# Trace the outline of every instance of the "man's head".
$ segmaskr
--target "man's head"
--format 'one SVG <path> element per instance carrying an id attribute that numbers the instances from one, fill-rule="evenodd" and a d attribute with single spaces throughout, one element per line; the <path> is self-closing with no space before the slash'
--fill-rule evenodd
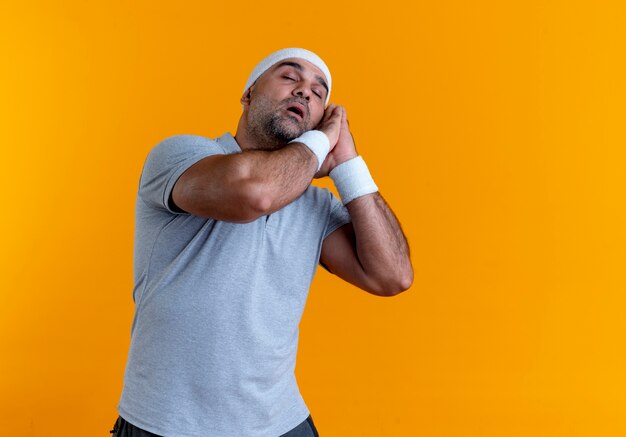
<path id="1" fill-rule="evenodd" d="M 255 138 L 258 142 L 271 148 L 275 145 L 283 144 L 316 127 L 323 117 L 325 108 L 329 100 L 331 85 L 331 76 L 326 64 L 315 54 L 305 49 L 289 48 L 272 53 L 258 64 L 249 77 L 241 100 L 243 111 L 240 127 L 246 130 L 249 137 Z"/>

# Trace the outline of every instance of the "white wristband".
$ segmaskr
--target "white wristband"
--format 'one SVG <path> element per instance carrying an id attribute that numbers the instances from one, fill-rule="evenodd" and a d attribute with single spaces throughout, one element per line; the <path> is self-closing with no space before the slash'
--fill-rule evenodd
<path id="1" fill-rule="evenodd" d="M 295 142 L 303 143 L 305 145 L 315 154 L 318 160 L 318 166 L 317 170 L 319 171 L 330 149 L 330 142 L 327 136 L 324 132 L 317 130 L 308 130 L 298 137 L 288 142 L 288 144 Z"/>
<path id="2" fill-rule="evenodd" d="M 344 205 L 358 197 L 378 191 L 378 188 L 374 182 L 366 164 L 360 155 L 335 167 L 329 174 L 337 189 Z"/>

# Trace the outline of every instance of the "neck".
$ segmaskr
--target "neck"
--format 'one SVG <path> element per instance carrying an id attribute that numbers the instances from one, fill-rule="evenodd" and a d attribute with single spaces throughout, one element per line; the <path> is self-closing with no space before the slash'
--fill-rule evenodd
<path id="1" fill-rule="evenodd" d="M 242 151 L 251 150 L 263 150 L 270 151 L 279 149 L 285 146 L 285 144 L 273 138 L 269 138 L 262 132 L 251 132 L 249 126 L 246 122 L 246 113 L 244 112 L 240 118 L 235 136 L 234 137 Z"/>

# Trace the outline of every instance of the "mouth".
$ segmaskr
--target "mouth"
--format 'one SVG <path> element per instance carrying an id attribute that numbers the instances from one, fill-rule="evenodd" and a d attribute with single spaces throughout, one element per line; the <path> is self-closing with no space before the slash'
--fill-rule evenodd
<path id="1" fill-rule="evenodd" d="M 286 108 L 286 111 L 296 115 L 299 120 L 304 120 L 305 110 L 303 105 L 298 103 L 293 103 Z"/>

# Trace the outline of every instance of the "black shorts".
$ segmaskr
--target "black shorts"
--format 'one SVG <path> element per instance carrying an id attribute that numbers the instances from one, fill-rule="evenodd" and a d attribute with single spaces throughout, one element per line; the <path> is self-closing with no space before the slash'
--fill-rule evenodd
<path id="1" fill-rule="evenodd" d="M 139 428 L 126 421 L 119 415 L 113 427 L 114 428 L 108 432 L 112 433 L 112 437 L 162 437 Z M 309 415 L 306 419 L 294 428 L 286 433 L 278 437 L 320 437 L 313 422 L 311 415 Z"/>

